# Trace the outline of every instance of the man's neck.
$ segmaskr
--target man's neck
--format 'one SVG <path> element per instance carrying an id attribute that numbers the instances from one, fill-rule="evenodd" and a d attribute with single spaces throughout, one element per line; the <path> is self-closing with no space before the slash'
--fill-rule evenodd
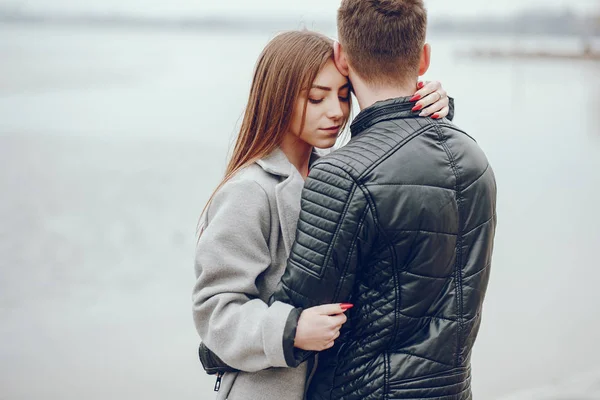
<path id="1" fill-rule="evenodd" d="M 416 79 L 414 84 L 408 85 L 386 86 L 380 86 L 376 87 L 365 83 L 361 78 L 350 72 L 350 79 L 361 110 L 366 108 L 372 105 L 376 102 L 400 97 L 413 96 L 417 89 L 416 84 Z"/>

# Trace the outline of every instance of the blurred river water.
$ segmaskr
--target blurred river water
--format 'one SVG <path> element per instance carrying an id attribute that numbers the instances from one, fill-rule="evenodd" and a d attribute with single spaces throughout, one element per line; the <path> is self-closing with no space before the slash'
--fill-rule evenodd
<path id="1" fill-rule="evenodd" d="M 196 358 L 197 335 L 190 315 L 196 221 L 205 201 L 223 173 L 228 149 L 247 98 L 253 66 L 270 34 L 177 32 L 5 25 L 0 28 L 0 399 L 211 399 L 213 379 L 204 374 Z M 440 80 L 456 102 L 456 124 L 474 136 L 488 155 L 499 181 L 498 226 L 492 274 L 481 329 L 473 358 L 474 397 L 479 400 L 556 399 L 600 399 L 600 289 L 600 213 L 600 63 L 568 60 L 473 59 L 458 55 L 473 48 L 577 49 L 577 38 L 432 36 L 433 65 L 425 78 Z"/>

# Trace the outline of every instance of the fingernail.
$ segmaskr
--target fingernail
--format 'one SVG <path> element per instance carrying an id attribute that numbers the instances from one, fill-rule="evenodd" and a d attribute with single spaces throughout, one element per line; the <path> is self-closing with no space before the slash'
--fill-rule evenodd
<path id="1" fill-rule="evenodd" d="M 417 94 L 416 94 L 411 98 L 408 100 L 412 102 L 417 101 L 421 99 L 421 95 Z"/>
<path id="2" fill-rule="evenodd" d="M 439 117 L 440 119 L 439 114 L 435 113 L 430 117 L 434 119 L 439 119 Z"/>
<path id="3" fill-rule="evenodd" d="M 418 82 L 417 86 L 419 90 L 420 89 L 423 88 L 425 86 L 424 82 Z"/>
<path id="4" fill-rule="evenodd" d="M 343 311 L 345 311 L 353 307 L 355 305 L 347 303 L 343 303 L 341 304 L 340 305 L 340 306 Z"/>
<path id="5" fill-rule="evenodd" d="M 413 112 L 421 110 L 423 107 L 423 105 L 419 104 L 418 104 L 412 108 L 412 110 Z"/>

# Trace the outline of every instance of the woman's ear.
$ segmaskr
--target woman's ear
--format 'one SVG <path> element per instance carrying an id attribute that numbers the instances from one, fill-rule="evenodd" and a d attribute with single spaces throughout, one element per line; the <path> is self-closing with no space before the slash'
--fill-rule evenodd
<path id="1" fill-rule="evenodd" d="M 349 76 L 349 68 L 346 55 L 343 50 L 342 45 L 338 42 L 334 40 L 334 58 L 335 64 L 339 72 L 343 75 L 347 77 Z"/>

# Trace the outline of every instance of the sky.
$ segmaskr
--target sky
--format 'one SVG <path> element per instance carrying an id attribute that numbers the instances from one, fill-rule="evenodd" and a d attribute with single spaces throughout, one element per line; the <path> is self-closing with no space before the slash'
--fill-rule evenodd
<path id="1" fill-rule="evenodd" d="M 334 17 L 340 0 L 177 0 L 0 0 L 0 7 L 14 7 L 28 11 L 79 12 L 115 12 L 140 15 L 167 16 L 238 15 L 266 16 L 271 15 L 282 15 L 299 16 L 328 19 Z M 503 15 L 526 9 L 564 8 L 569 7 L 576 11 L 600 10 L 600 0 L 504 0 L 500 1 L 480 0 L 425 0 L 431 17 L 456 16 L 472 16 L 484 14 Z"/>

